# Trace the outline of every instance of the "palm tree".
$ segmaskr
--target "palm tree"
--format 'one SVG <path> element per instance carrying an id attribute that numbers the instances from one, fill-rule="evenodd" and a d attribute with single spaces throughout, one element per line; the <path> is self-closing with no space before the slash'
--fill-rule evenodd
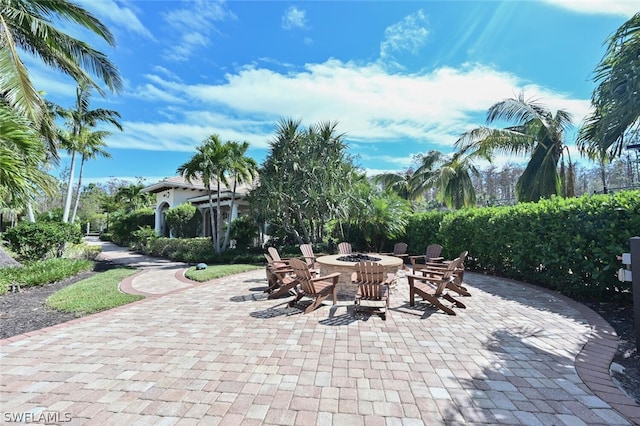
<path id="1" fill-rule="evenodd" d="M 609 37 L 607 50 L 602 60 L 595 69 L 594 80 L 598 85 L 592 95 L 592 113 L 586 118 L 585 123 L 578 133 L 577 144 L 579 149 L 591 158 L 597 158 L 603 164 L 620 155 L 625 145 L 624 140 L 625 133 L 639 125 L 638 119 L 640 115 L 640 100 L 638 96 L 640 89 L 640 57 L 638 53 L 640 49 L 640 11 L 622 25 L 613 35 Z"/>
<path id="2" fill-rule="evenodd" d="M 78 181 L 76 188 L 76 196 L 73 211 L 71 218 L 70 223 L 74 223 L 75 220 L 80 198 L 83 172 L 86 161 L 101 156 L 107 158 L 111 157 L 109 153 L 102 148 L 107 146 L 103 139 L 104 138 L 112 133 L 105 131 L 90 131 L 85 128 L 80 136 L 81 145 L 81 160 Z"/>
<path id="3" fill-rule="evenodd" d="M 436 173 L 431 174 L 425 183 L 430 186 L 436 188 L 437 192 L 437 199 L 451 209 L 459 209 L 465 207 L 472 207 L 476 205 L 476 193 L 472 181 L 472 175 L 479 176 L 479 171 L 473 163 L 473 156 L 463 149 L 450 156 L 441 155 L 436 164 Z"/>
<path id="4" fill-rule="evenodd" d="M 201 145 L 196 148 L 197 152 L 189 161 L 183 164 L 177 169 L 177 173 L 185 177 L 189 183 L 196 178 L 200 178 L 207 189 L 209 201 L 211 231 L 215 252 L 219 254 L 222 250 L 221 243 L 221 219 L 222 221 L 220 193 L 221 185 L 225 180 L 227 148 L 222 143 L 218 135 L 214 134 L 206 139 Z M 217 186 L 217 207 L 216 218 L 214 222 L 213 200 L 211 185 L 214 181 Z"/>
<path id="5" fill-rule="evenodd" d="M 20 52 L 25 52 L 39 59 L 47 65 L 69 75 L 79 83 L 90 84 L 102 93 L 102 89 L 90 77 L 89 73 L 99 77 L 111 91 L 121 91 L 122 83 L 118 70 L 108 59 L 106 55 L 96 50 L 86 43 L 59 30 L 51 23 L 60 22 L 73 23 L 97 35 L 111 46 L 115 45 L 114 37 L 102 23 L 85 9 L 67 0 L 46 1 L 38 0 L 0 0 L 0 93 L 9 106 L 31 121 L 36 128 L 43 130 L 46 138 L 51 142 L 54 138 L 53 122 L 46 113 L 46 107 L 41 95 L 34 87 L 24 64 L 20 57 Z M 54 145 L 50 145 L 53 156 L 57 158 Z"/>
<path id="6" fill-rule="evenodd" d="M 393 172 L 378 174 L 372 178 L 373 182 L 382 186 L 383 190 L 394 193 L 403 199 L 413 202 L 418 200 L 423 197 L 428 188 L 426 183 L 435 172 L 433 168 L 440 158 L 441 153 L 437 151 L 431 151 L 426 154 L 419 154 L 413 159 L 418 163 L 418 167 L 415 169 L 411 167 L 404 171 L 400 172 Z"/>
<path id="7" fill-rule="evenodd" d="M 258 166 L 255 160 L 245 155 L 249 147 L 249 143 L 245 141 L 241 143 L 232 141 L 225 144 L 228 150 L 226 161 L 228 162 L 228 172 L 233 182 L 233 186 L 231 196 L 230 212 L 233 212 L 235 201 L 235 197 L 237 185 L 253 180 L 257 174 Z M 231 228 L 231 222 L 226 230 L 223 246 L 224 251 L 228 246 Z"/>
<path id="8" fill-rule="evenodd" d="M 56 131 L 53 118 L 48 112 L 46 103 L 31 81 L 29 74 L 20 55 L 25 52 L 76 80 L 93 86 L 103 93 L 102 89 L 92 79 L 89 74 L 96 76 L 104 82 L 111 91 L 121 91 L 122 83 L 118 70 L 103 53 L 94 49 L 88 44 L 61 31 L 52 24 L 58 22 L 72 23 L 93 33 L 107 42 L 110 46 L 115 46 L 115 40 L 107 28 L 85 9 L 67 0 L 46 1 L 38 0 L 0 0 L 0 101 L 28 120 L 33 128 L 38 129 L 41 137 L 39 142 L 48 150 L 48 155 L 38 160 L 43 164 L 51 160 L 58 161 Z M 41 185 L 30 186 L 23 182 L 27 186 L 6 189 L 11 192 L 23 192 L 26 188 L 34 192 L 39 189 L 49 190 Z M 23 202 L 30 213 L 31 205 L 28 199 Z M 34 179 L 30 184 L 37 183 Z"/>
<path id="9" fill-rule="evenodd" d="M 151 194 L 143 191 L 144 185 L 140 183 L 138 184 L 130 184 L 127 186 L 122 186 L 118 188 L 113 197 L 116 202 L 121 205 L 124 204 L 129 212 L 137 209 L 145 207 L 150 204 Z M 107 209 L 111 211 L 111 208 Z"/>
<path id="10" fill-rule="evenodd" d="M 65 200 L 65 206 L 63 214 L 63 222 L 68 222 L 73 195 L 73 181 L 75 177 L 75 164 L 76 154 L 84 150 L 84 145 L 83 136 L 87 134 L 87 129 L 94 127 L 100 122 L 107 122 L 122 130 L 122 127 L 118 120 L 120 115 L 117 111 L 99 108 L 97 109 L 89 109 L 90 103 L 90 90 L 86 84 L 80 84 L 76 90 L 76 100 L 75 109 L 66 110 L 59 108 L 57 111 L 59 115 L 65 118 L 68 129 L 68 136 L 63 144 L 71 155 L 70 169 L 67 187 L 67 192 Z"/>
<path id="11" fill-rule="evenodd" d="M 6 202 L 13 206 L 28 205 L 32 195 L 39 189 L 53 190 L 53 178 L 41 169 L 46 160 L 47 153 L 38 133 L 26 118 L 18 114 L 4 103 L 0 102 L 0 195 L 0 208 Z"/>
<path id="12" fill-rule="evenodd" d="M 455 144 L 462 151 L 469 151 L 469 155 L 473 156 L 477 155 L 490 156 L 495 152 L 504 152 L 508 154 L 530 154 L 528 164 L 516 184 L 516 193 L 518 201 L 537 201 L 542 197 L 562 194 L 565 183 L 561 181 L 557 163 L 564 156 L 565 146 L 563 139 L 564 133 L 571 124 L 571 115 L 563 110 L 558 110 L 554 115 L 545 107 L 532 100 L 525 100 L 522 93 L 516 98 L 506 99 L 491 106 L 487 115 L 487 124 L 497 121 L 511 122 L 515 125 L 502 129 L 495 129 L 487 127 L 480 127 L 464 133 Z"/>

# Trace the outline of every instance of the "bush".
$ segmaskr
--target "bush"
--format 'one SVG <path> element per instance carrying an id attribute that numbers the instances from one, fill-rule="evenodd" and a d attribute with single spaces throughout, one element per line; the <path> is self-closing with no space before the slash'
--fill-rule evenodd
<path id="1" fill-rule="evenodd" d="M 139 251 L 148 254 L 151 246 L 154 240 L 158 238 L 155 230 L 148 226 L 145 226 L 132 233 L 130 244 L 132 249 L 135 251 Z"/>
<path id="2" fill-rule="evenodd" d="M 241 216 L 232 221 L 230 233 L 231 239 L 236 239 L 236 247 L 243 248 L 250 246 L 259 233 L 259 229 L 256 223 L 248 216 Z"/>
<path id="3" fill-rule="evenodd" d="M 54 282 L 77 275 L 78 273 L 91 270 L 93 266 L 93 262 L 83 259 L 67 259 L 58 258 L 42 261 L 29 263 L 22 267 L 0 268 L 0 287 L 4 288 L 13 283 L 26 287 L 31 286 L 39 286 Z"/>
<path id="4" fill-rule="evenodd" d="M 66 246 L 70 243 L 79 244 L 82 239 L 82 234 L 78 225 L 65 223 L 45 222 L 37 222 L 35 223 L 22 223 L 12 228 L 5 232 L 3 237 L 9 242 L 11 250 L 15 252 L 22 260 L 27 261 L 43 260 L 49 257 L 62 257 Z"/>
<path id="5" fill-rule="evenodd" d="M 165 218 L 167 226 L 171 231 L 173 236 L 179 238 L 190 238 L 195 237 L 198 235 L 201 225 L 202 217 L 199 211 L 195 206 L 186 203 L 167 210 Z"/>
<path id="6" fill-rule="evenodd" d="M 155 224 L 155 214 L 153 209 L 149 208 L 141 208 L 129 213 L 124 213 L 114 214 L 110 221 L 109 232 L 111 235 L 111 241 L 120 246 L 126 247 L 130 246 L 134 239 L 134 232 L 146 226 L 153 228 Z"/>
<path id="7" fill-rule="evenodd" d="M 640 191 L 628 191 L 609 195 L 586 195 L 578 198 L 542 200 L 536 203 L 521 203 L 514 206 L 468 209 L 442 214 L 437 228 L 438 213 L 427 213 L 413 216 L 407 237 L 412 252 L 416 252 L 415 243 L 421 250 L 432 241 L 444 246 L 443 255 L 451 259 L 464 250 L 470 251 L 465 267 L 544 286 L 580 300 L 631 300 L 631 283 L 618 282 L 617 270 L 622 266 L 615 256 L 629 250 L 629 239 L 640 234 Z"/>
<path id="8" fill-rule="evenodd" d="M 225 264 L 223 263 L 234 264 L 240 263 L 263 264 L 264 262 L 263 250 L 261 248 L 239 249 L 231 249 L 219 254 L 215 253 L 211 239 L 203 237 L 186 239 L 170 238 L 161 237 L 152 241 L 150 245 L 149 255 L 168 258 L 172 260 L 190 263 Z"/>

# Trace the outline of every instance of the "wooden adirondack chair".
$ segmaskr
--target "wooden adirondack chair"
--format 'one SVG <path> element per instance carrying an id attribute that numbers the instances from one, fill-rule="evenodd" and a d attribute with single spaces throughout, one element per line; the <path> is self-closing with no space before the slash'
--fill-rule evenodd
<path id="1" fill-rule="evenodd" d="M 394 275 L 385 273 L 385 269 L 381 264 L 369 261 L 363 261 L 356 264 L 356 271 L 353 277 L 353 282 L 358 285 L 355 297 L 354 314 L 356 314 L 360 308 L 378 308 L 381 313 L 382 319 L 386 321 L 386 315 L 389 305 L 389 286 L 391 282 L 395 277 Z"/>
<path id="2" fill-rule="evenodd" d="M 287 263 L 282 267 L 282 263 L 274 262 L 272 258 L 268 254 L 264 254 L 267 261 L 266 270 L 266 274 L 268 282 L 268 287 L 264 292 L 269 293 L 268 299 L 273 299 L 292 292 L 294 288 L 298 283 L 297 278 L 293 273 L 293 271 Z"/>
<path id="3" fill-rule="evenodd" d="M 313 248 L 311 244 L 301 244 L 300 247 L 301 252 L 309 268 L 313 273 L 318 274 L 319 272 L 319 267 L 316 263 L 316 257 L 313 251 Z"/>
<path id="4" fill-rule="evenodd" d="M 399 242 L 395 244 L 394 243 L 394 247 L 393 252 L 387 253 L 381 253 L 379 254 L 392 256 L 401 258 L 403 260 L 402 267 L 403 270 L 407 268 L 405 264 L 406 260 L 409 256 L 407 252 L 408 245 L 403 242 Z"/>
<path id="5" fill-rule="evenodd" d="M 441 299 L 447 300 L 457 307 L 462 308 L 467 308 L 464 304 L 454 298 L 446 292 L 448 284 L 453 283 L 455 279 L 454 274 L 462 259 L 458 258 L 449 263 L 443 274 L 438 276 L 426 276 L 409 274 L 407 277 L 410 289 L 410 306 L 415 306 L 415 294 L 419 295 L 424 300 L 441 310 L 450 315 L 456 315 L 455 311 L 441 302 Z"/>
<path id="6" fill-rule="evenodd" d="M 352 254 L 352 247 L 350 243 L 346 242 L 342 242 L 338 244 L 338 246 L 339 254 L 343 255 L 347 255 Z"/>
<path id="7" fill-rule="evenodd" d="M 281 257 L 278 251 L 275 247 L 268 247 L 267 250 L 269 254 L 275 263 L 280 264 L 288 265 L 289 258 L 282 258 Z"/>
<path id="8" fill-rule="evenodd" d="M 298 285 L 296 288 L 297 294 L 294 299 L 289 302 L 289 306 L 292 307 L 303 297 L 307 297 L 312 299 L 312 303 L 306 308 L 305 313 L 309 313 L 316 309 L 331 294 L 334 306 L 337 301 L 337 291 L 336 287 L 339 279 L 340 273 L 336 273 L 320 277 L 314 277 L 307 266 L 306 263 L 298 259 L 290 259 L 290 264 L 298 281 Z"/>
<path id="9" fill-rule="evenodd" d="M 442 249 L 442 246 L 438 244 L 431 244 L 426 247 L 425 255 L 409 256 L 413 271 L 412 273 L 415 274 L 419 273 L 421 269 L 425 268 L 427 263 L 431 262 L 435 262 L 444 260 L 444 258 L 440 257 Z"/>
<path id="10" fill-rule="evenodd" d="M 452 261 L 432 262 L 428 262 L 426 267 L 420 271 L 423 276 L 442 276 L 446 270 L 449 263 L 459 259 L 459 264 L 453 274 L 454 278 L 454 281 L 447 284 L 447 288 L 463 296 L 471 296 L 471 295 L 467 288 L 463 285 L 464 273 L 464 262 L 468 255 L 468 251 L 462 251 L 458 258 Z"/>

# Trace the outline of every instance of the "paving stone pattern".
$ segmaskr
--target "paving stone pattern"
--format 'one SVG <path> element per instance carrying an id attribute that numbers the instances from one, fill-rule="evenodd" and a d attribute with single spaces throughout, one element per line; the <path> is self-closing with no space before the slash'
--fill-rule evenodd
<path id="1" fill-rule="evenodd" d="M 406 278 L 399 278 L 385 322 L 377 315 L 353 314 L 352 303 L 344 302 L 332 307 L 330 301 L 310 314 L 304 315 L 305 301 L 293 308 L 287 308 L 288 297 L 270 301 L 262 291 L 266 285 L 263 269 L 201 284 L 185 285 L 178 268 L 167 268 L 136 274 L 127 285 L 151 296 L 143 301 L 40 331 L 0 341 L 0 403 L 4 424 L 13 416 L 28 413 L 34 417 L 53 412 L 71 425 L 260 425 L 443 425 L 468 424 L 581 425 L 627 425 L 640 408 L 631 403 L 628 416 L 614 408 L 616 400 L 607 402 L 586 385 L 577 372 L 576 361 L 595 332 L 587 317 L 590 313 L 561 297 L 519 283 L 471 273 L 464 276 L 473 296 L 461 299 L 468 307 L 452 317 L 420 303 L 410 308 Z M 597 350 L 583 360 L 583 367 L 599 356 Z M 161 295 L 164 275 L 167 294 Z M 601 391 L 620 396 L 606 387 Z M 609 365 L 605 358 L 595 365 Z"/>

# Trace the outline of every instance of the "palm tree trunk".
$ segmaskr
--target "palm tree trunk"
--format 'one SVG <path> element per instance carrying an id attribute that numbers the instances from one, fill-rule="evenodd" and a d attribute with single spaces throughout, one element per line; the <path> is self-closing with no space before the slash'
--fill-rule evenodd
<path id="1" fill-rule="evenodd" d="M 65 200 L 65 206 L 63 214 L 62 222 L 67 223 L 69 219 L 73 190 L 73 180 L 75 172 L 75 156 L 76 154 L 74 150 L 72 153 L 71 160 L 69 176 L 67 184 L 67 192 Z"/>
<path id="2" fill-rule="evenodd" d="M 31 223 L 35 223 L 35 218 L 31 202 L 29 201 L 27 201 L 26 206 L 27 213 L 29 222 Z"/>
<path id="3" fill-rule="evenodd" d="M 218 179 L 217 188 L 217 201 L 216 224 L 215 235 L 216 233 L 215 242 L 215 253 L 221 253 L 220 241 L 221 239 L 221 227 L 222 215 L 221 211 L 220 188 L 220 179 Z"/>
<path id="4" fill-rule="evenodd" d="M 76 216 L 79 203 L 79 200 L 81 192 L 81 186 L 83 173 L 83 169 L 86 159 L 85 155 L 84 154 L 81 158 L 81 163 L 79 171 L 79 177 L 77 186 L 76 193 L 75 201 L 73 211 L 70 222 L 72 224 L 74 223 Z"/>
<path id="5" fill-rule="evenodd" d="M 208 193 L 209 199 L 209 214 L 211 234 L 212 243 L 214 244 L 214 250 L 216 245 L 215 236 L 215 228 L 214 213 L 212 197 L 212 193 L 210 187 L 207 186 Z"/>
<path id="6" fill-rule="evenodd" d="M 603 192 L 604 194 L 608 193 L 608 190 L 606 184 L 606 167 L 604 159 L 601 158 L 600 165 L 600 173 L 601 181 L 603 188 Z"/>
<path id="7" fill-rule="evenodd" d="M 236 179 L 234 179 L 233 190 L 232 189 L 231 199 L 229 219 L 229 221 L 225 234 L 224 241 L 222 247 L 222 251 L 226 250 L 228 246 L 230 235 L 232 216 L 231 216 L 234 208 L 235 200 L 235 194 L 237 186 L 236 183 Z"/>

